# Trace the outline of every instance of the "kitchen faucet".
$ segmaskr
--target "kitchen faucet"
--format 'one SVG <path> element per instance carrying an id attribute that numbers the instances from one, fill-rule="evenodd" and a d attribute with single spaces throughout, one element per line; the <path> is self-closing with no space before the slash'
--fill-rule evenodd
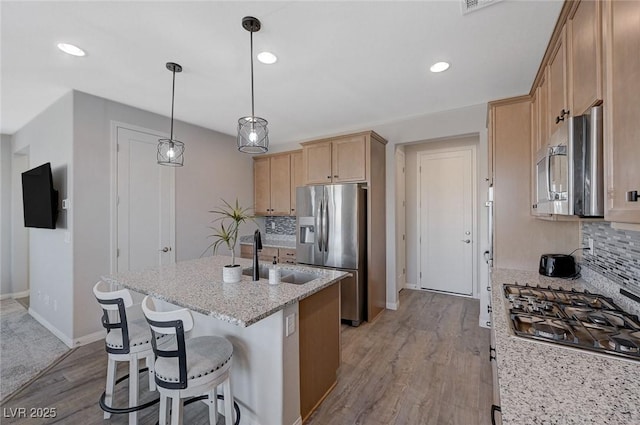
<path id="1" fill-rule="evenodd" d="M 259 279 L 258 253 L 258 250 L 262 250 L 262 246 L 260 230 L 256 229 L 254 233 L 253 246 L 253 281 L 258 281 Z"/>

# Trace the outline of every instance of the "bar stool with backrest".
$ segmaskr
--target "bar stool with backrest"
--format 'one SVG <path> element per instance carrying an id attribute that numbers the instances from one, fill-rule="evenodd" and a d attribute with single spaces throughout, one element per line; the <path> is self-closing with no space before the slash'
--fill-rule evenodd
<path id="1" fill-rule="evenodd" d="M 104 403 L 107 407 L 112 408 L 115 380 L 117 368 L 116 362 L 129 362 L 129 408 L 138 407 L 138 393 L 139 359 L 146 359 L 146 366 L 148 367 L 149 385 L 150 392 L 157 390 L 153 376 L 154 358 L 153 348 L 151 342 L 152 335 L 144 318 L 137 320 L 127 320 L 127 309 L 131 308 L 133 304 L 130 292 L 126 289 L 111 291 L 107 283 L 100 281 L 93 288 L 94 295 L 103 310 L 102 323 L 108 332 L 105 340 L 105 348 L 108 354 L 107 378 Z M 129 412 L 129 425 L 137 425 L 137 411 Z M 104 418 L 109 420 L 111 413 L 105 410 Z M 116 318 L 110 318 L 110 311 Z"/>
<path id="2" fill-rule="evenodd" d="M 166 425 L 168 399 L 171 398 L 171 425 L 182 425 L 182 409 L 185 398 L 206 395 L 209 408 L 209 425 L 215 425 L 218 419 L 217 404 L 217 387 L 222 385 L 224 393 L 224 412 L 226 425 L 233 425 L 233 415 L 232 411 L 233 399 L 230 380 L 230 373 L 233 351 L 233 346 L 226 338 L 215 336 L 205 336 L 186 338 L 185 334 L 193 328 L 193 318 L 188 308 L 170 311 L 158 311 L 152 299 L 147 295 L 142 302 L 142 309 L 153 334 L 171 335 L 174 339 L 171 344 L 159 345 L 152 342 L 153 349 L 156 356 L 155 369 L 155 378 L 160 397 L 159 425 Z"/>

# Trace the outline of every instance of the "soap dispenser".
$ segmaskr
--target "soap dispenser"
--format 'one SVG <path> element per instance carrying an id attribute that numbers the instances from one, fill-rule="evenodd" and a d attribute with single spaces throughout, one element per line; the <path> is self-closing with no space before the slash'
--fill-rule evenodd
<path id="1" fill-rule="evenodd" d="M 274 255 L 273 260 L 272 267 L 270 267 L 269 272 L 269 284 L 274 285 L 276 285 L 280 283 L 280 271 L 277 264 L 277 259 Z"/>

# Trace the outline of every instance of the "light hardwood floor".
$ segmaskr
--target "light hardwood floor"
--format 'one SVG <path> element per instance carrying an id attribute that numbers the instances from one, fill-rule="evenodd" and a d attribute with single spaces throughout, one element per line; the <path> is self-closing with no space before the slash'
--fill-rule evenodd
<path id="1" fill-rule="evenodd" d="M 397 311 L 385 311 L 374 323 L 365 323 L 358 328 L 344 327 L 342 333 L 342 360 L 337 385 L 317 411 L 311 416 L 305 425 L 422 425 L 484 425 L 490 423 L 489 415 L 492 394 L 491 369 L 488 361 L 489 331 L 478 327 L 479 303 L 475 300 L 427 292 L 405 290 L 400 293 L 401 308 Z M 71 425 L 128 424 L 126 415 L 114 416 L 105 422 L 97 402 L 104 389 L 107 359 L 102 341 L 79 348 L 18 394 L 2 404 L 1 424 L 67 424 Z M 11 418 L 11 409 L 56 407 L 56 419 Z M 185 425 L 207 424 L 207 408 L 202 402 L 185 407 Z M 152 407 L 140 413 L 139 425 L 156 424 L 158 408 Z M 117 391 L 116 405 L 127 405 L 127 385 L 122 383 Z M 145 374 L 140 381 L 140 388 L 146 393 L 147 384 Z M 126 367 L 121 365 L 118 376 L 126 374 Z M 150 400 L 153 396 L 147 392 L 142 401 Z"/>

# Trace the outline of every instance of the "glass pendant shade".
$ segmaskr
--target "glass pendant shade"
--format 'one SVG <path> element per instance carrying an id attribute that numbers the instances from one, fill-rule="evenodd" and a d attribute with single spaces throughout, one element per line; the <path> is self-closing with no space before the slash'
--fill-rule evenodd
<path id="1" fill-rule="evenodd" d="M 264 153 L 268 151 L 268 135 L 267 120 L 259 117 L 253 117 L 249 116 L 238 119 L 238 134 L 237 138 L 238 150 L 245 153 L 254 154 Z"/>
<path id="2" fill-rule="evenodd" d="M 184 152 L 184 143 L 177 140 L 167 139 L 158 139 L 157 160 L 158 164 L 169 166 L 183 166 L 184 158 L 183 154 Z"/>

